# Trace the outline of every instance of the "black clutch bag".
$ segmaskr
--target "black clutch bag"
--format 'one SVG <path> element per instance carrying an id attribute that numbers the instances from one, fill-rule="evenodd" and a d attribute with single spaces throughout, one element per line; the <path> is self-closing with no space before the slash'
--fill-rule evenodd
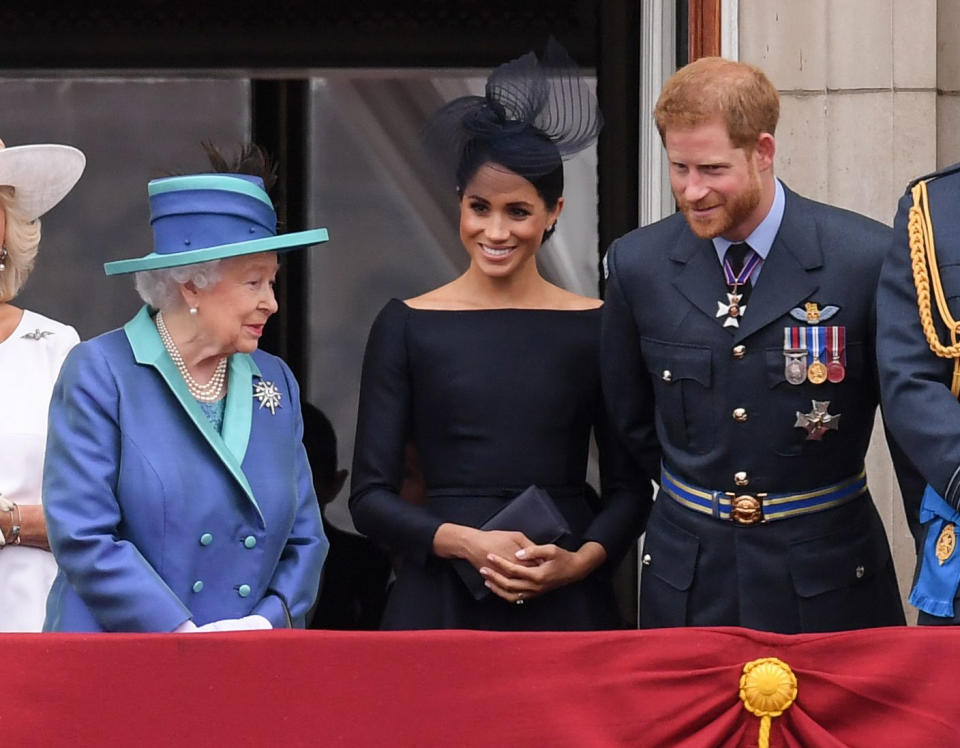
<path id="1" fill-rule="evenodd" d="M 559 511 L 548 492 L 532 484 L 494 514 L 481 525 L 480 530 L 521 531 L 537 545 L 555 543 L 565 535 L 570 534 L 570 530 L 563 516 Z M 475 599 L 481 600 L 491 593 L 484 583 L 484 579 L 473 565 L 463 559 L 454 559 L 452 563 L 457 572 Z"/>

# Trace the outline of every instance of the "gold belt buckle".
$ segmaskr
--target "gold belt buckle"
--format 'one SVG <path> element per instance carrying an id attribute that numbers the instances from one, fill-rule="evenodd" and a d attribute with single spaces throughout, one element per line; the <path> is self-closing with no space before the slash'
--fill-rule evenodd
<path id="1" fill-rule="evenodd" d="M 762 500 L 768 495 L 764 493 L 759 493 L 755 496 L 747 494 L 736 494 L 732 492 L 724 492 L 731 500 L 730 516 L 731 520 L 739 524 L 748 525 L 764 522 Z"/>

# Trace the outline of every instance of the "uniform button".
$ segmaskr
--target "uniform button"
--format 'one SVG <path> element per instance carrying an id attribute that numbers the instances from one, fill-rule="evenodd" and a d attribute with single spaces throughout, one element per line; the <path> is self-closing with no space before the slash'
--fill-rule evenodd
<path id="1" fill-rule="evenodd" d="M 650 554 L 644 554 L 642 558 L 642 565 L 646 566 L 650 566 L 652 563 L 652 558 Z"/>
<path id="2" fill-rule="evenodd" d="M 238 587 L 238 593 L 241 597 L 245 598 L 250 595 L 251 590 L 250 586 L 246 584 L 243 584 Z"/>
<path id="3" fill-rule="evenodd" d="M 211 544 L 213 540 L 213 535 L 208 532 L 207 533 L 203 533 L 200 537 L 199 541 L 203 546 L 207 546 Z"/>
<path id="4" fill-rule="evenodd" d="M 201 592 L 204 587 L 204 584 L 202 580 L 198 580 L 193 583 L 192 588 L 193 592 L 197 593 Z"/>
<path id="5" fill-rule="evenodd" d="M 857 578 L 859 579 L 863 577 L 865 573 L 865 568 L 861 565 L 856 567 L 855 573 Z"/>
<path id="6" fill-rule="evenodd" d="M 257 542 L 256 538 L 252 535 L 248 535 L 243 541 L 243 545 L 248 549 L 252 549 L 256 546 Z"/>
<path id="7" fill-rule="evenodd" d="M 747 421 L 748 415 L 746 410 L 743 407 L 734 409 L 732 416 L 735 421 L 739 422 L 743 422 Z"/>
<path id="8" fill-rule="evenodd" d="M 663 381 L 668 382 L 672 381 L 672 372 L 669 370 L 663 370 L 662 375 L 662 377 Z"/>
<path id="9" fill-rule="evenodd" d="M 745 486 L 749 485 L 749 477 L 746 471 L 740 471 L 735 473 L 734 478 L 735 485 L 740 486 Z"/>
<path id="10" fill-rule="evenodd" d="M 732 352 L 733 357 L 737 359 L 741 359 L 744 357 L 746 350 L 746 346 L 740 344 L 733 347 Z"/>

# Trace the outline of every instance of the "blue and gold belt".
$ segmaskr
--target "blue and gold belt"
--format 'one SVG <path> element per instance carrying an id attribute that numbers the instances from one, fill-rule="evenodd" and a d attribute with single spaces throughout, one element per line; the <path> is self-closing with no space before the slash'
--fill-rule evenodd
<path id="1" fill-rule="evenodd" d="M 783 519 L 824 510 L 842 505 L 866 493 L 865 469 L 855 476 L 840 482 L 809 491 L 794 493 L 761 493 L 751 494 L 707 490 L 684 483 L 671 474 L 665 467 L 661 465 L 661 489 L 670 497 L 687 508 L 721 519 L 747 525 Z"/>

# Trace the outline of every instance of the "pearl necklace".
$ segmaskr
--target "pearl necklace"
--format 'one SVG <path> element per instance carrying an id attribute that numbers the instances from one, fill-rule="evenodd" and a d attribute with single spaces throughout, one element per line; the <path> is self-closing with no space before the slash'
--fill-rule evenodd
<path id="1" fill-rule="evenodd" d="M 223 396 L 227 365 L 227 357 L 221 358 L 211 378 L 207 383 L 202 385 L 197 382 L 191 374 L 181 354 L 177 348 L 162 318 L 162 314 L 158 312 L 155 317 L 156 325 L 162 342 L 167 351 L 185 382 L 190 393 L 198 402 L 211 403 L 220 400 Z"/>

